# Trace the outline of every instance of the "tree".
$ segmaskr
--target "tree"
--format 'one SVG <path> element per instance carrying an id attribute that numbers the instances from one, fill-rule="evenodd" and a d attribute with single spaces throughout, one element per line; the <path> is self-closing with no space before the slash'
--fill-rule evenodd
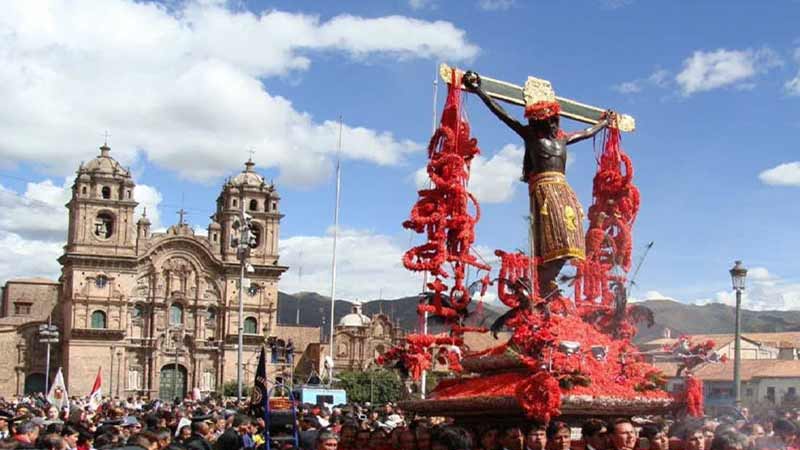
<path id="1" fill-rule="evenodd" d="M 238 385 L 236 380 L 231 380 L 223 383 L 223 395 L 227 397 L 236 397 L 237 395 Z M 242 397 L 250 397 L 251 386 L 243 385 L 242 388 Z"/>
<path id="2" fill-rule="evenodd" d="M 403 389 L 403 384 L 395 373 L 384 369 L 379 370 L 361 371 L 345 371 L 337 374 L 338 381 L 336 382 L 335 387 L 343 389 L 347 392 L 348 402 L 356 402 L 361 403 L 368 402 L 380 404 L 397 401 L 402 397 Z"/>

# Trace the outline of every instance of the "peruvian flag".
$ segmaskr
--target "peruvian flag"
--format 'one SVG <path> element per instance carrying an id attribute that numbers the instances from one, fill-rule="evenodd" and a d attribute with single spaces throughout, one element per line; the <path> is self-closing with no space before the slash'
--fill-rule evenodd
<path id="1" fill-rule="evenodd" d="M 92 409 L 97 410 L 102 402 L 102 378 L 101 374 L 102 368 L 99 369 L 90 394 L 89 395 L 89 405 Z"/>

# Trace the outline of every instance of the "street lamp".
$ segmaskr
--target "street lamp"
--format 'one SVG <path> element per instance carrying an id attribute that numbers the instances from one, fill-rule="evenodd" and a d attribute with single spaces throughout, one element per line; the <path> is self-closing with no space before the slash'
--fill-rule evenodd
<path id="1" fill-rule="evenodd" d="M 740 376 L 741 358 L 741 305 L 742 293 L 745 288 L 745 281 L 747 273 L 747 269 L 743 265 L 741 261 L 737 260 L 734 266 L 729 272 L 731 276 L 733 288 L 736 292 L 735 327 L 734 368 L 734 384 L 735 404 L 737 408 L 741 408 L 741 380 Z"/>

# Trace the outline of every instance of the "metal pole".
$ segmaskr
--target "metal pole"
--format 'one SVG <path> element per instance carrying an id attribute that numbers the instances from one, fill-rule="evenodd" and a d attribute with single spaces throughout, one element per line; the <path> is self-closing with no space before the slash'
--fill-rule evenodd
<path id="1" fill-rule="evenodd" d="M 432 117 L 432 134 L 436 132 L 437 128 L 437 114 L 438 92 L 438 64 L 436 65 L 433 83 Z M 422 399 L 425 399 L 426 393 L 427 375 L 427 371 L 422 371 L 420 393 Z M 429 314 L 427 310 L 423 314 L 423 334 L 427 334 L 428 330 L 428 320 Z M 423 272 L 423 280 L 422 293 L 426 292 L 427 288 L 427 280 L 428 272 Z M 429 180 L 429 189 L 431 183 Z"/>
<path id="2" fill-rule="evenodd" d="M 116 348 L 112 344 L 111 349 L 111 365 L 109 373 L 109 395 L 112 399 L 113 397 L 113 391 L 114 369 L 114 355 Z"/>
<path id="3" fill-rule="evenodd" d="M 734 361 L 734 385 L 735 405 L 737 408 L 741 408 L 741 380 L 740 376 L 741 360 L 741 315 L 740 311 L 741 307 L 742 290 L 737 287 L 736 292 L 735 327 L 735 338 Z"/>
<path id="4" fill-rule="evenodd" d="M 243 365 L 243 296 L 246 258 L 245 257 L 245 246 L 250 244 L 243 241 L 245 234 L 245 213 L 244 196 L 240 199 L 241 207 L 241 221 L 239 245 L 240 269 L 240 274 L 238 298 L 239 303 L 238 314 L 238 335 L 237 358 L 237 401 L 241 401 L 242 397 Z"/>
<path id="5" fill-rule="evenodd" d="M 49 392 L 49 385 L 50 363 L 50 353 L 51 349 L 49 339 L 51 339 L 50 330 L 52 316 L 50 314 L 48 317 L 48 332 L 46 336 L 48 340 L 46 347 L 46 362 L 45 385 L 45 392 L 44 390 L 45 397 Z"/>
<path id="6" fill-rule="evenodd" d="M 340 196 L 341 174 L 341 168 L 339 155 L 341 151 L 342 133 L 342 118 L 340 115 L 339 120 L 339 131 L 336 170 L 336 183 L 335 200 L 334 223 L 333 237 L 332 260 L 330 322 L 330 347 L 329 351 L 331 362 L 328 378 L 331 384 L 333 377 L 334 345 L 334 321 L 336 285 L 336 249 L 338 233 Z"/>
<path id="7" fill-rule="evenodd" d="M 176 399 L 178 397 L 177 382 L 179 370 L 178 367 L 178 361 L 179 345 L 180 345 L 178 332 L 176 331 L 174 336 L 175 342 L 175 356 L 174 360 L 173 383 L 173 399 Z"/>

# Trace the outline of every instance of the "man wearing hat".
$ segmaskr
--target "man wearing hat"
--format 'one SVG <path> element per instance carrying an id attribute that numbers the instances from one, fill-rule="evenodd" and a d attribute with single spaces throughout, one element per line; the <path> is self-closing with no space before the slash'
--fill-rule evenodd
<path id="1" fill-rule="evenodd" d="M 201 409 L 197 408 L 191 418 L 191 428 L 192 434 L 190 438 L 183 443 L 184 447 L 188 450 L 213 450 L 208 440 L 210 429 L 208 422 L 211 418 L 211 416 Z"/>
<path id="2" fill-rule="evenodd" d="M 11 436 L 10 431 L 10 423 L 13 416 L 10 412 L 4 410 L 0 410 L 0 440 L 4 440 L 9 438 Z"/>

